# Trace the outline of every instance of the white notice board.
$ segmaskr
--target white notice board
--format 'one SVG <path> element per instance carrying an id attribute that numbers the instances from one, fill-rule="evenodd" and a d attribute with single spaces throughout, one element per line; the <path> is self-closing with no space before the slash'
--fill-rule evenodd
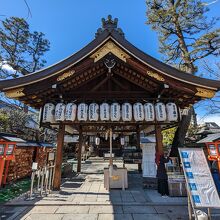
<path id="1" fill-rule="evenodd" d="M 220 201 L 218 193 L 211 174 L 205 155 L 203 149 L 193 148 L 179 148 L 179 152 L 182 164 L 183 164 L 183 168 L 185 177 L 186 178 L 187 186 L 188 191 L 191 197 L 191 200 L 195 208 L 198 207 L 213 207 L 220 208 Z"/>

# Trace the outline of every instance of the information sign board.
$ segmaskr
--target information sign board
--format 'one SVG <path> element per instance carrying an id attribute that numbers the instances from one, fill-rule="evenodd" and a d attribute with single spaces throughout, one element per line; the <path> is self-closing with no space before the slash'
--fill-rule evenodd
<path id="1" fill-rule="evenodd" d="M 205 207 L 212 208 L 210 207 L 220 208 L 220 199 L 214 182 L 204 153 L 203 149 L 195 148 L 179 148 L 179 152 L 181 160 L 183 166 L 184 174 L 186 179 L 188 191 L 190 195 L 192 204 L 193 203 L 194 208 L 201 207 Z"/>

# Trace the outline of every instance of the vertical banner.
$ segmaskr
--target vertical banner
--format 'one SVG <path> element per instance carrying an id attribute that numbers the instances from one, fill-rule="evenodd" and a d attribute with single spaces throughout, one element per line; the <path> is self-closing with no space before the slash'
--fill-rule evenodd
<path id="1" fill-rule="evenodd" d="M 190 193 L 191 199 L 195 208 L 199 207 L 216 208 L 220 208 L 220 201 L 219 196 L 208 165 L 203 149 L 197 148 L 179 148 L 179 152 L 181 160 L 183 167 L 184 173 L 186 180 L 188 191 Z"/>

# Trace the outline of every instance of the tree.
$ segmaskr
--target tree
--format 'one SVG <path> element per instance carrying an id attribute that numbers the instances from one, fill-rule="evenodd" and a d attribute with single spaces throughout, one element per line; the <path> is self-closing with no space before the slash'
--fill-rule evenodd
<path id="1" fill-rule="evenodd" d="M 205 100 L 201 103 L 207 110 L 206 116 L 216 114 L 220 114 L 220 92 L 218 92 L 212 99 L 206 100 Z M 213 62 L 206 60 L 203 62 L 203 66 L 205 74 L 209 76 L 208 77 L 213 79 L 220 80 L 220 62 L 218 61 Z"/>
<path id="2" fill-rule="evenodd" d="M 219 54 L 220 44 L 220 29 L 213 29 L 218 19 L 217 18 L 207 19 L 206 14 L 209 10 L 207 6 L 200 0 L 146 0 L 147 10 L 147 24 L 151 26 L 153 30 L 158 31 L 160 46 L 160 51 L 163 55 L 165 62 L 191 74 L 195 74 L 197 70 L 197 61 L 211 55 L 217 56 Z M 171 156 L 178 156 L 178 148 L 183 146 L 185 137 L 189 126 L 194 109 L 192 107 L 187 116 L 183 116 L 180 124 L 175 134 L 172 146 Z"/>
<path id="3" fill-rule="evenodd" d="M 18 133 L 23 132 L 24 134 L 26 127 L 25 129 L 25 125 L 28 121 L 29 117 L 25 112 L 20 109 L 15 109 L 12 108 L 8 109 L 1 109 L 0 112 L 0 130 L 3 132 Z"/>
<path id="4" fill-rule="evenodd" d="M 170 128 L 162 131 L 163 139 L 163 143 L 166 147 L 170 147 L 172 144 L 173 139 L 175 134 L 175 132 L 177 128 L 175 127 L 171 128 Z"/>
<path id="5" fill-rule="evenodd" d="M 46 61 L 42 58 L 45 53 L 49 50 L 50 44 L 48 40 L 44 38 L 44 33 L 34 31 L 33 33 L 30 31 L 28 23 L 22 18 L 15 17 L 11 17 L 5 19 L 2 23 L 2 28 L 0 28 L 0 72 L 1 70 L 0 78 L 4 78 L 11 77 L 15 78 L 19 76 L 19 74 L 26 75 L 40 69 L 45 65 Z"/>

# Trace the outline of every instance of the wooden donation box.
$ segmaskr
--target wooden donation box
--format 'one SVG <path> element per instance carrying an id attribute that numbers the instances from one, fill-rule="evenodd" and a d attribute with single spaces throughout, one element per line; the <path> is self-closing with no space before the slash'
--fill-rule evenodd
<path id="1" fill-rule="evenodd" d="M 111 178 L 109 172 L 109 168 L 104 168 L 104 186 L 107 190 L 108 189 L 122 188 L 123 189 L 128 188 L 128 184 L 127 169 L 125 168 L 113 168 L 112 174 Z"/>
<path id="2" fill-rule="evenodd" d="M 170 158 L 172 162 L 167 164 L 166 163 L 166 168 L 168 177 L 168 181 L 169 195 L 172 197 L 187 196 L 186 185 L 186 183 L 184 175 L 180 168 L 178 158 L 176 157 L 170 157 Z"/>
<path id="3" fill-rule="evenodd" d="M 185 179 L 183 175 L 172 175 L 168 176 L 168 183 L 169 191 L 169 195 L 172 197 L 187 196 L 186 185 Z"/>

